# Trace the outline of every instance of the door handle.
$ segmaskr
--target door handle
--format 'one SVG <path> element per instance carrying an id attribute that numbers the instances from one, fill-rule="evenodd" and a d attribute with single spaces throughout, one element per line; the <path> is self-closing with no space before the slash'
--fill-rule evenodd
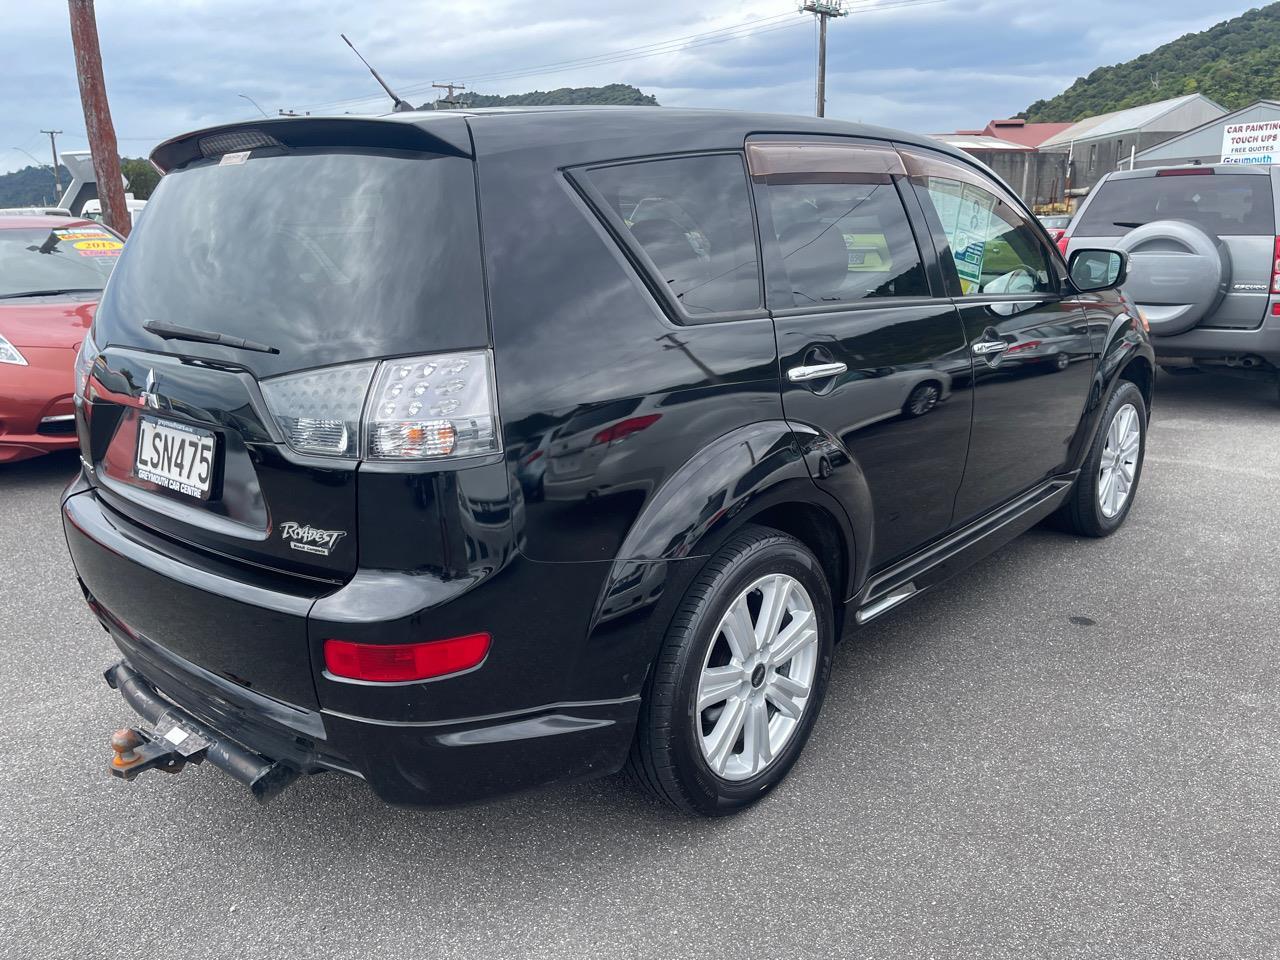
<path id="1" fill-rule="evenodd" d="M 848 369 L 846 364 L 842 362 L 835 362 L 813 365 L 803 365 L 790 368 L 787 371 L 788 380 L 792 382 L 802 382 L 832 377 L 845 373 Z"/>
<path id="2" fill-rule="evenodd" d="M 972 344 L 972 352 L 977 355 L 984 356 L 996 354 L 1000 353 L 1008 349 L 1009 343 L 1003 340 L 982 340 Z"/>

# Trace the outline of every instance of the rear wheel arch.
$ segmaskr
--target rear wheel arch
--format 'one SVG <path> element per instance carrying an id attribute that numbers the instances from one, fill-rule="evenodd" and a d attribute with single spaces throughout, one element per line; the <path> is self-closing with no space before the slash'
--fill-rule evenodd
<path id="1" fill-rule="evenodd" d="M 1134 356 L 1120 372 L 1119 379 L 1133 382 L 1142 393 L 1148 417 L 1150 416 L 1150 411 L 1153 398 L 1154 384 L 1154 370 L 1150 360 L 1143 356 Z"/>

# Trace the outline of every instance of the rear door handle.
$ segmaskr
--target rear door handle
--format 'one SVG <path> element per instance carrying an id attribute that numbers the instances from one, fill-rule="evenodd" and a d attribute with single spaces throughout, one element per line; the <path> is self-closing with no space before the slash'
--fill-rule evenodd
<path id="1" fill-rule="evenodd" d="M 982 340 L 973 344 L 972 348 L 972 352 L 977 355 L 990 355 L 999 353 L 1008 349 L 1009 343 L 1003 340 Z"/>
<path id="2" fill-rule="evenodd" d="M 843 361 L 823 364 L 791 367 L 787 371 L 788 380 L 792 382 L 802 382 L 833 377 L 847 372 L 847 366 Z"/>

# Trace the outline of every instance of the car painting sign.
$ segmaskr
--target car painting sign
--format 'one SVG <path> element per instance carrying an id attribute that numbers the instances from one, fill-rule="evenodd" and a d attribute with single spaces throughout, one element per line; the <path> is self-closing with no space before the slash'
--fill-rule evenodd
<path id="1" fill-rule="evenodd" d="M 1221 151 L 1221 163 L 1256 164 L 1272 164 L 1280 160 L 1280 121 L 1261 121 L 1249 123 L 1228 124 L 1224 127 Z"/>

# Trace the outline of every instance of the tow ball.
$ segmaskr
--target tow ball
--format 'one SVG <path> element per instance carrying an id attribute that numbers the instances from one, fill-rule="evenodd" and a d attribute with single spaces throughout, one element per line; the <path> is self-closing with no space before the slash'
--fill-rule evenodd
<path id="1" fill-rule="evenodd" d="M 110 763 L 110 773 L 127 781 L 148 770 L 156 770 L 169 773 L 178 773 L 189 763 L 198 764 L 203 762 L 208 743 L 188 743 L 192 736 L 175 725 L 166 736 L 156 736 L 146 731 L 133 728 L 123 728 L 114 732 L 110 741 L 113 754 Z"/>

